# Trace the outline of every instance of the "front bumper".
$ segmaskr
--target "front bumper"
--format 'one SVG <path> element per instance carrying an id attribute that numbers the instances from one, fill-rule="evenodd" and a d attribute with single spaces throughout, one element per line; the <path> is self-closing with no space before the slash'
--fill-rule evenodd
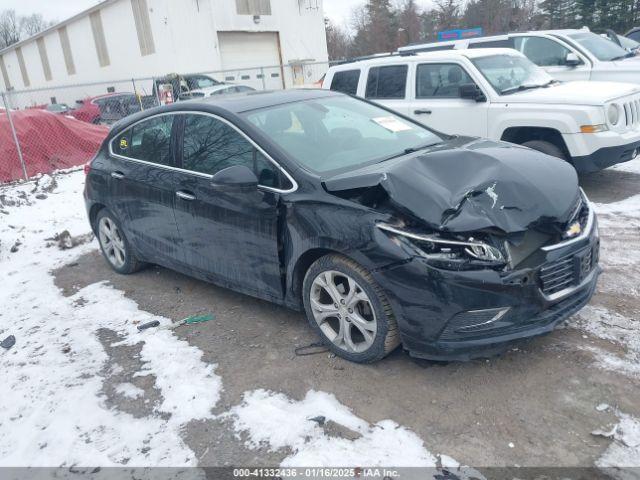
<path id="1" fill-rule="evenodd" d="M 581 173 L 586 173 L 598 171 L 616 164 L 625 162 L 633 159 L 640 154 L 640 134 L 637 134 L 623 143 L 614 145 L 602 146 L 608 144 L 598 142 L 597 134 L 575 134 L 582 136 L 581 141 L 584 141 L 584 137 L 594 137 L 589 140 L 596 140 L 596 145 L 586 149 L 591 153 L 581 154 L 572 154 L 572 163 L 575 169 Z M 569 151 L 574 152 L 584 150 L 584 149 L 572 148 L 568 145 Z"/>
<path id="2" fill-rule="evenodd" d="M 541 249 L 541 261 L 537 267 L 505 272 L 491 270 L 471 271 L 450 271 L 434 268 L 424 258 L 414 257 L 410 261 L 375 272 L 376 279 L 386 291 L 395 313 L 404 347 L 412 356 L 434 360 L 466 360 L 494 355 L 508 349 L 514 341 L 548 333 L 588 303 L 594 292 L 601 269 L 598 265 L 599 241 L 595 216 L 590 231 L 577 239 Z"/>

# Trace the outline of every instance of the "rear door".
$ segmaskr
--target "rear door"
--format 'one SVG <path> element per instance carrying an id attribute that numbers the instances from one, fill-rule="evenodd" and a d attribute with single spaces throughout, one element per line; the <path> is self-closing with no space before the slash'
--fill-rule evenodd
<path id="1" fill-rule="evenodd" d="M 183 259 L 174 213 L 175 194 L 179 179 L 175 168 L 174 133 L 174 115 L 158 115 L 142 121 L 127 129 L 115 137 L 110 144 L 111 168 L 109 173 L 111 208 L 122 224 L 129 239 L 133 243 L 134 247 L 146 260 L 168 266 L 181 263 Z"/>
<path id="2" fill-rule="evenodd" d="M 487 137 L 488 101 L 478 103 L 474 100 L 460 98 L 460 86 L 467 84 L 477 84 L 469 74 L 463 65 L 456 63 L 417 63 L 415 73 L 415 88 L 406 104 L 404 113 L 427 126 L 436 130 L 449 134 L 457 134 Z"/>
<path id="3" fill-rule="evenodd" d="M 565 45 L 558 40 L 544 37 L 523 35 L 514 37 L 515 49 L 521 52 L 534 63 L 541 67 L 555 79 L 563 81 L 568 81 L 589 80 L 591 75 L 591 63 L 581 53 Z M 583 63 L 577 66 L 566 66 L 566 60 L 568 53 L 574 53 Z"/>
<path id="4" fill-rule="evenodd" d="M 177 192 L 175 212 L 188 266 L 215 283 L 263 298 L 281 299 L 283 294 L 278 249 L 278 204 L 282 192 L 293 186 L 261 150 L 227 121 L 213 115 L 192 113 L 181 116 L 183 142 L 181 168 L 186 171 L 181 174 Z M 255 172 L 262 187 L 249 191 L 219 189 L 212 185 L 212 175 L 232 165 L 245 165 Z"/>
<path id="5" fill-rule="evenodd" d="M 407 106 L 406 101 L 408 89 L 409 69 L 409 65 L 405 64 L 395 64 L 393 65 L 373 66 L 368 69 L 366 83 L 364 87 L 364 97 L 370 100 L 401 112 L 405 111 Z"/>

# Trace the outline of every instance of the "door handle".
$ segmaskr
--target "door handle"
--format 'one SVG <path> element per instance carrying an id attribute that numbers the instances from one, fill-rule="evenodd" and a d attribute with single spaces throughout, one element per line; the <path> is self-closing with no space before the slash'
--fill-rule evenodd
<path id="1" fill-rule="evenodd" d="M 119 171 L 113 171 L 110 176 L 116 179 L 121 179 L 125 177 L 124 173 L 123 173 Z"/>
<path id="2" fill-rule="evenodd" d="M 196 196 L 191 193 L 189 193 L 185 191 L 176 191 L 176 196 L 181 199 L 188 201 L 192 201 L 196 199 Z"/>
<path id="3" fill-rule="evenodd" d="M 426 114 L 428 115 L 432 114 L 432 112 L 431 110 L 423 109 L 416 109 L 415 111 L 414 109 L 414 114 L 418 115 L 422 114 Z"/>

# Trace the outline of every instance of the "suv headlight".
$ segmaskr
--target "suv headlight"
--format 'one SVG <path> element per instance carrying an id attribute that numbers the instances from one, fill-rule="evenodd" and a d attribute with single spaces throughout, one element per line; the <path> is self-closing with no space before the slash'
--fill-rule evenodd
<path id="1" fill-rule="evenodd" d="M 615 125 L 619 122 L 620 116 L 620 109 L 618 105 L 616 104 L 610 104 L 607 109 L 607 116 L 608 120 L 611 125 Z"/>
<path id="2" fill-rule="evenodd" d="M 383 231 L 394 234 L 408 242 L 414 247 L 421 256 L 429 260 L 432 265 L 438 268 L 454 270 L 474 270 L 478 269 L 504 267 L 507 262 L 503 254 L 498 248 L 483 242 L 470 238 L 466 240 L 447 239 L 435 234 L 429 235 L 411 232 L 386 223 L 377 223 L 376 226 Z"/>

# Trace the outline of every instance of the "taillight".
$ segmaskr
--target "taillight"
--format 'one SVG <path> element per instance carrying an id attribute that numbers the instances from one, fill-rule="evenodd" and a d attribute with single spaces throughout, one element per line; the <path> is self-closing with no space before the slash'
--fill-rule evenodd
<path id="1" fill-rule="evenodd" d="M 91 163 L 93 159 L 88 162 L 84 164 L 83 169 L 85 175 L 88 175 L 91 169 Z"/>

